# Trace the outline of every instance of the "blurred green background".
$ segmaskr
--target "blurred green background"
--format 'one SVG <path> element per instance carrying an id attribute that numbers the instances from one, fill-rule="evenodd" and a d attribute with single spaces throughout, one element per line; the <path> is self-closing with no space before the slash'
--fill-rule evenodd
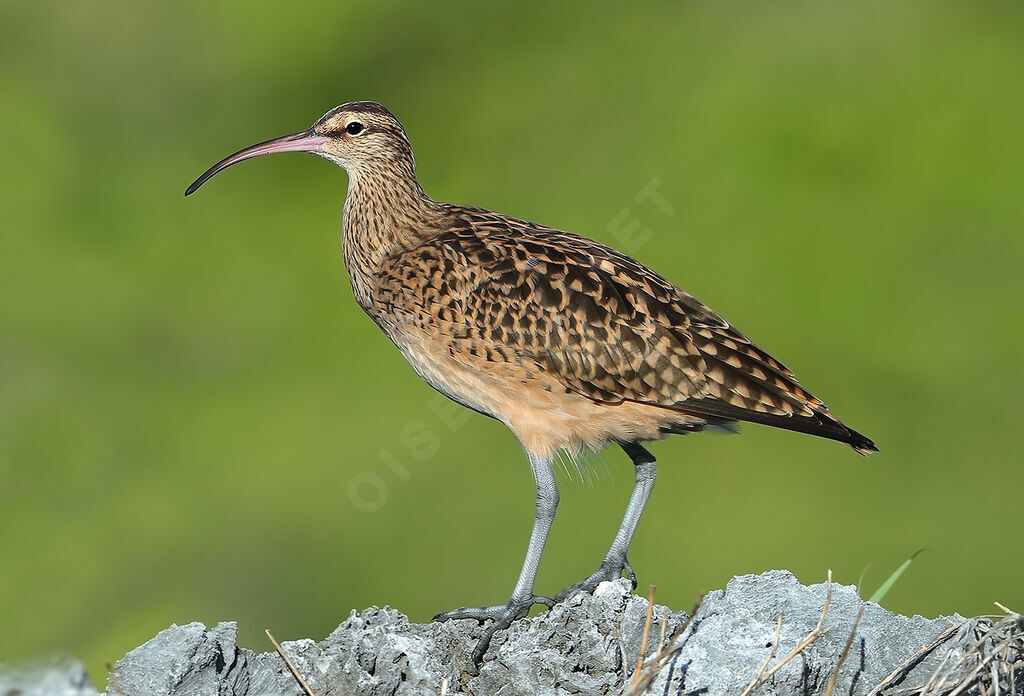
<path id="1" fill-rule="evenodd" d="M 505 601 L 517 574 L 533 513 L 532 482 L 524 456 L 504 426 L 439 402 L 353 302 L 337 247 L 346 176 L 322 160 L 296 155 L 259 159 L 223 173 L 187 201 L 184 186 L 222 156 L 260 140 L 305 128 L 334 104 L 356 99 L 381 100 L 404 121 L 417 152 L 421 183 L 435 198 L 480 205 L 592 236 L 631 252 L 721 312 L 786 364 L 846 422 L 874 438 L 882 452 L 865 460 L 836 443 L 752 425 L 739 437 L 702 435 L 654 443 L 661 476 L 630 556 L 642 586 L 657 582 L 659 600 L 681 609 L 736 574 L 788 567 L 804 582 L 856 581 L 867 565 L 866 593 L 917 548 L 929 547 L 885 601 L 893 611 L 928 614 L 989 612 L 994 600 L 1022 607 L 1020 399 L 1024 391 L 1022 302 L 1024 249 L 1024 6 L 1009 2 L 785 3 L 699 2 L 621 6 L 502 2 L 482 7 L 436 3 L 139 2 L 3 4 L 0 10 L 0 205 L 0 661 L 62 649 L 81 656 L 100 683 L 103 667 L 172 622 L 239 620 L 243 645 L 265 651 L 267 626 L 281 639 L 325 636 L 354 608 L 390 603 L 419 622 L 454 606 Z M 537 589 L 549 594 L 591 572 L 611 539 L 632 485 L 632 469 L 617 449 L 593 459 L 591 482 L 567 482 Z M 672 211 L 636 195 L 652 181 Z"/>

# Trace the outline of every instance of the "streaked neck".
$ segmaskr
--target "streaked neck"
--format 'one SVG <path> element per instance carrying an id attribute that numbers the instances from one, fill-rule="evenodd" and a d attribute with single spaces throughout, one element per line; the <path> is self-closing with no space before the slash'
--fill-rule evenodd
<path id="1" fill-rule="evenodd" d="M 342 242 L 344 259 L 356 298 L 360 305 L 369 311 L 373 292 L 380 270 L 388 258 L 416 246 L 439 233 L 443 216 L 443 206 L 427 196 L 417 181 L 411 166 L 396 162 L 386 168 L 369 171 L 354 169 L 349 172 L 349 184 L 344 209 Z"/>

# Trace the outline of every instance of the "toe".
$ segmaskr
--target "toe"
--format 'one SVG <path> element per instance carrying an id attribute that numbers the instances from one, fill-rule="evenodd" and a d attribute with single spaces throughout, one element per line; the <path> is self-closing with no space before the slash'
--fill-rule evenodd
<path id="1" fill-rule="evenodd" d="M 487 608 L 487 618 L 493 619 L 492 623 L 485 628 L 471 656 L 473 665 L 478 667 L 482 662 L 495 633 L 509 628 L 514 621 L 527 616 L 531 607 L 535 604 L 542 604 L 550 608 L 555 602 L 551 598 L 540 596 L 532 596 L 525 599 L 511 599 L 507 605 Z"/>
<path id="2" fill-rule="evenodd" d="M 493 617 L 497 608 L 493 607 L 480 607 L 478 608 L 461 608 L 441 613 L 434 616 L 433 620 L 440 622 L 464 619 L 471 619 L 479 621 L 483 621 Z"/>
<path id="3" fill-rule="evenodd" d="M 509 622 L 527 615 L 534 604 L 542 604 L 549 608 L 555 605 L 555 600 L 544 596 L 532 596 L 525 599 L 511 599 L 508 604 L 474 608 L 461 608 L 437 614 L 432 619 L 437 622 L 465 619 L 473 619 L 481 622 L 489 620 L 500 621 L 509 616 Z"/>
<path id="4" fill-rule="evenodd" d="M 584 582 L 576 583 L 564 589 L 556 595 L 556 601 L 561 602 L 580 592 L 591 592 L 592 590 L 587 588 L 587 584 L 585 580 Z"/>
<path id="5" fill-rule="evenodd" d="M 628 578 L 631 584 L 631 589 L 635 590 L 637 588 L 638 584 L 635 573 L 628 561 L 628 559 L 624 559 L 623 563 L 627 578 Z"/>
<path id="6" fill-rule="evenodd" d="M 556 601 L 561 602 L 579 592 L 593 593 L 602 582 L 616 580 L 622 577 L 622 573 L 625 572 L 632 585 L 632 590 L 637 587 L 636 576 L 627 560 L 624 558 L 620 561 L 613 561 L 603 562 L 595 572 L 584 580 L 566 588 L 556 595 Z"/>

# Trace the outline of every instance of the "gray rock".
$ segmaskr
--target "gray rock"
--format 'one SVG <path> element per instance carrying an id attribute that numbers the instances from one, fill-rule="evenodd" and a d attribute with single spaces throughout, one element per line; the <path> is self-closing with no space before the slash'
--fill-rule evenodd
<path id="1" fill-rule="evenodd" d="M 649 693 L 685 693 L 706 686 L 708 695 L 741 693 L 775 649 L 769 668 L 791 652 L 818 625 L 828 592 L 826 583 L 803 587 L 791 573 L 773 570 L 758 576 L 749 575 L 733 578 L 724 590 L 708 593 L 685 632 L 673 645 L 679 649 L 655 679 Z M 803 650 L 798 658 L 788 662 L 756 693 L 763 694 L 822 694 L 851 635 L 859 609 L 865 608 L 847 657 L 841 664 L 834 693 L 856 696 L 867 693 L 897 667 L 955 623 L 959 617 L 934 619 L 894 615 L 876 604 L 862 601 L 853 587 L 833 584 L 827 613 L 822 623 L 824 634 Z M 934 665 L 931 659 L 920 666 L 918 681 L 923 681 Z M 913 678 L 900 686 L 912 687 Z M 781 630 L 777 621 L 782 614 Z"/>
<path id="2" fill-rule="evenodd" d="M 126 696 L 151 696 L 204 694 L 210 696 L 240 694 L 246 693 L 248 676 L 247 659 L 251 653 L 236 647 L 237 626 L 233 623 L 221 623 L 211 630 L 197 622 L 183 626 L 171 625 L 145 644 L 131 651 L 117 663 L 108 681 L 107 694 L 122 694 Z"/>
<path id="3" fill-rule="evenodd" d="M 96 692 L 82 664 L 70 657 L 61 655 L 18 668 L 11 668 L 0 664 L 0 696 L 96 696 Z"/>
<path id="4" fill-rule="evenodd" d="M 771 666 L 781 661 L 818 622 L 826 596 L 826 585 L 802 586 L 789 572 L 773 571 L 760 575 L 734 578 L 725 589 L 708 594 L 689 623 L 685 614 L 654 606 L 641 690 L 632 681 L 640 650 L 649 603 L 630 592 L 626 580 L 602 584 L 593 595 L 580 594 L 538 616 L 516 622 L 507 630 L 496 634 L 478 675 L 468 661 L 483 628 L 472 620 L 436 624 L 410 624 L 404 615 L 388 607 L 355 612 L 321 643 L 304 640 L 283 643 L 283 648 L 316 695 L 437 696 L 446 681 L 448 693 L 516 695 L 645 693 L 650 694 L 740 694 L 772 652 L 780 612 L 783 620 Z M 117 662 L 106 688 L 108 696 L 301 696 L 302 690 L 276 651 L 258 654 L 235 646 L 236 625 L 224 622 L 209 630 L 197 623 L 167 629 Z M 849 638 L 858 610 L 865 608 L 849 654 L 838 673 L 835 695 L 865 696 L 884 677 L 955 622 L 955 618 L 928 619 L 893 615 L 875 604 L 862 602 L 853 588 L 833 584 L 830 605 L 822 627 L 827 631 L 771 677 L 756 694 L 822 694 Z M 927 662 L 919 668 L 923 680 L 930 672 Z M 912 687 L 916 671 L 899 688 Z M 24 690 L 26 696 L 52 692 Z M 659 646 L 664 622 L 665 644 Z M 661 659 L 651 658 L 662 647 Z"/>

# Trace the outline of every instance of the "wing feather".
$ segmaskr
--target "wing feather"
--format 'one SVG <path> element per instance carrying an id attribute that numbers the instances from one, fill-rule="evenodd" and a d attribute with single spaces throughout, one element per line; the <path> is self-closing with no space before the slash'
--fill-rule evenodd
<path id="1" fill-rule="evenodd" d="M 465 210 L 465 223 L 406 254 L 427 253 L 446 265 L 440 270 L 448 291 L 431 293 L 421 288 L 408 288 L 430 316 L 441 317 L 440 334 L 472 336 L 511 359 L 535 363 L 569 390 L 596 401 L 612 404 L 627 400 L 666 407 L 716 420 L 744 420 L 815 434 L 847 442 L 859 450 L 874 450 L 873 444 L 835 419 L 824 404 L 801 386 L 787 368 L 758 347 L 707 306 L 631 258 L 588 239 L 513 219 Z"/>

